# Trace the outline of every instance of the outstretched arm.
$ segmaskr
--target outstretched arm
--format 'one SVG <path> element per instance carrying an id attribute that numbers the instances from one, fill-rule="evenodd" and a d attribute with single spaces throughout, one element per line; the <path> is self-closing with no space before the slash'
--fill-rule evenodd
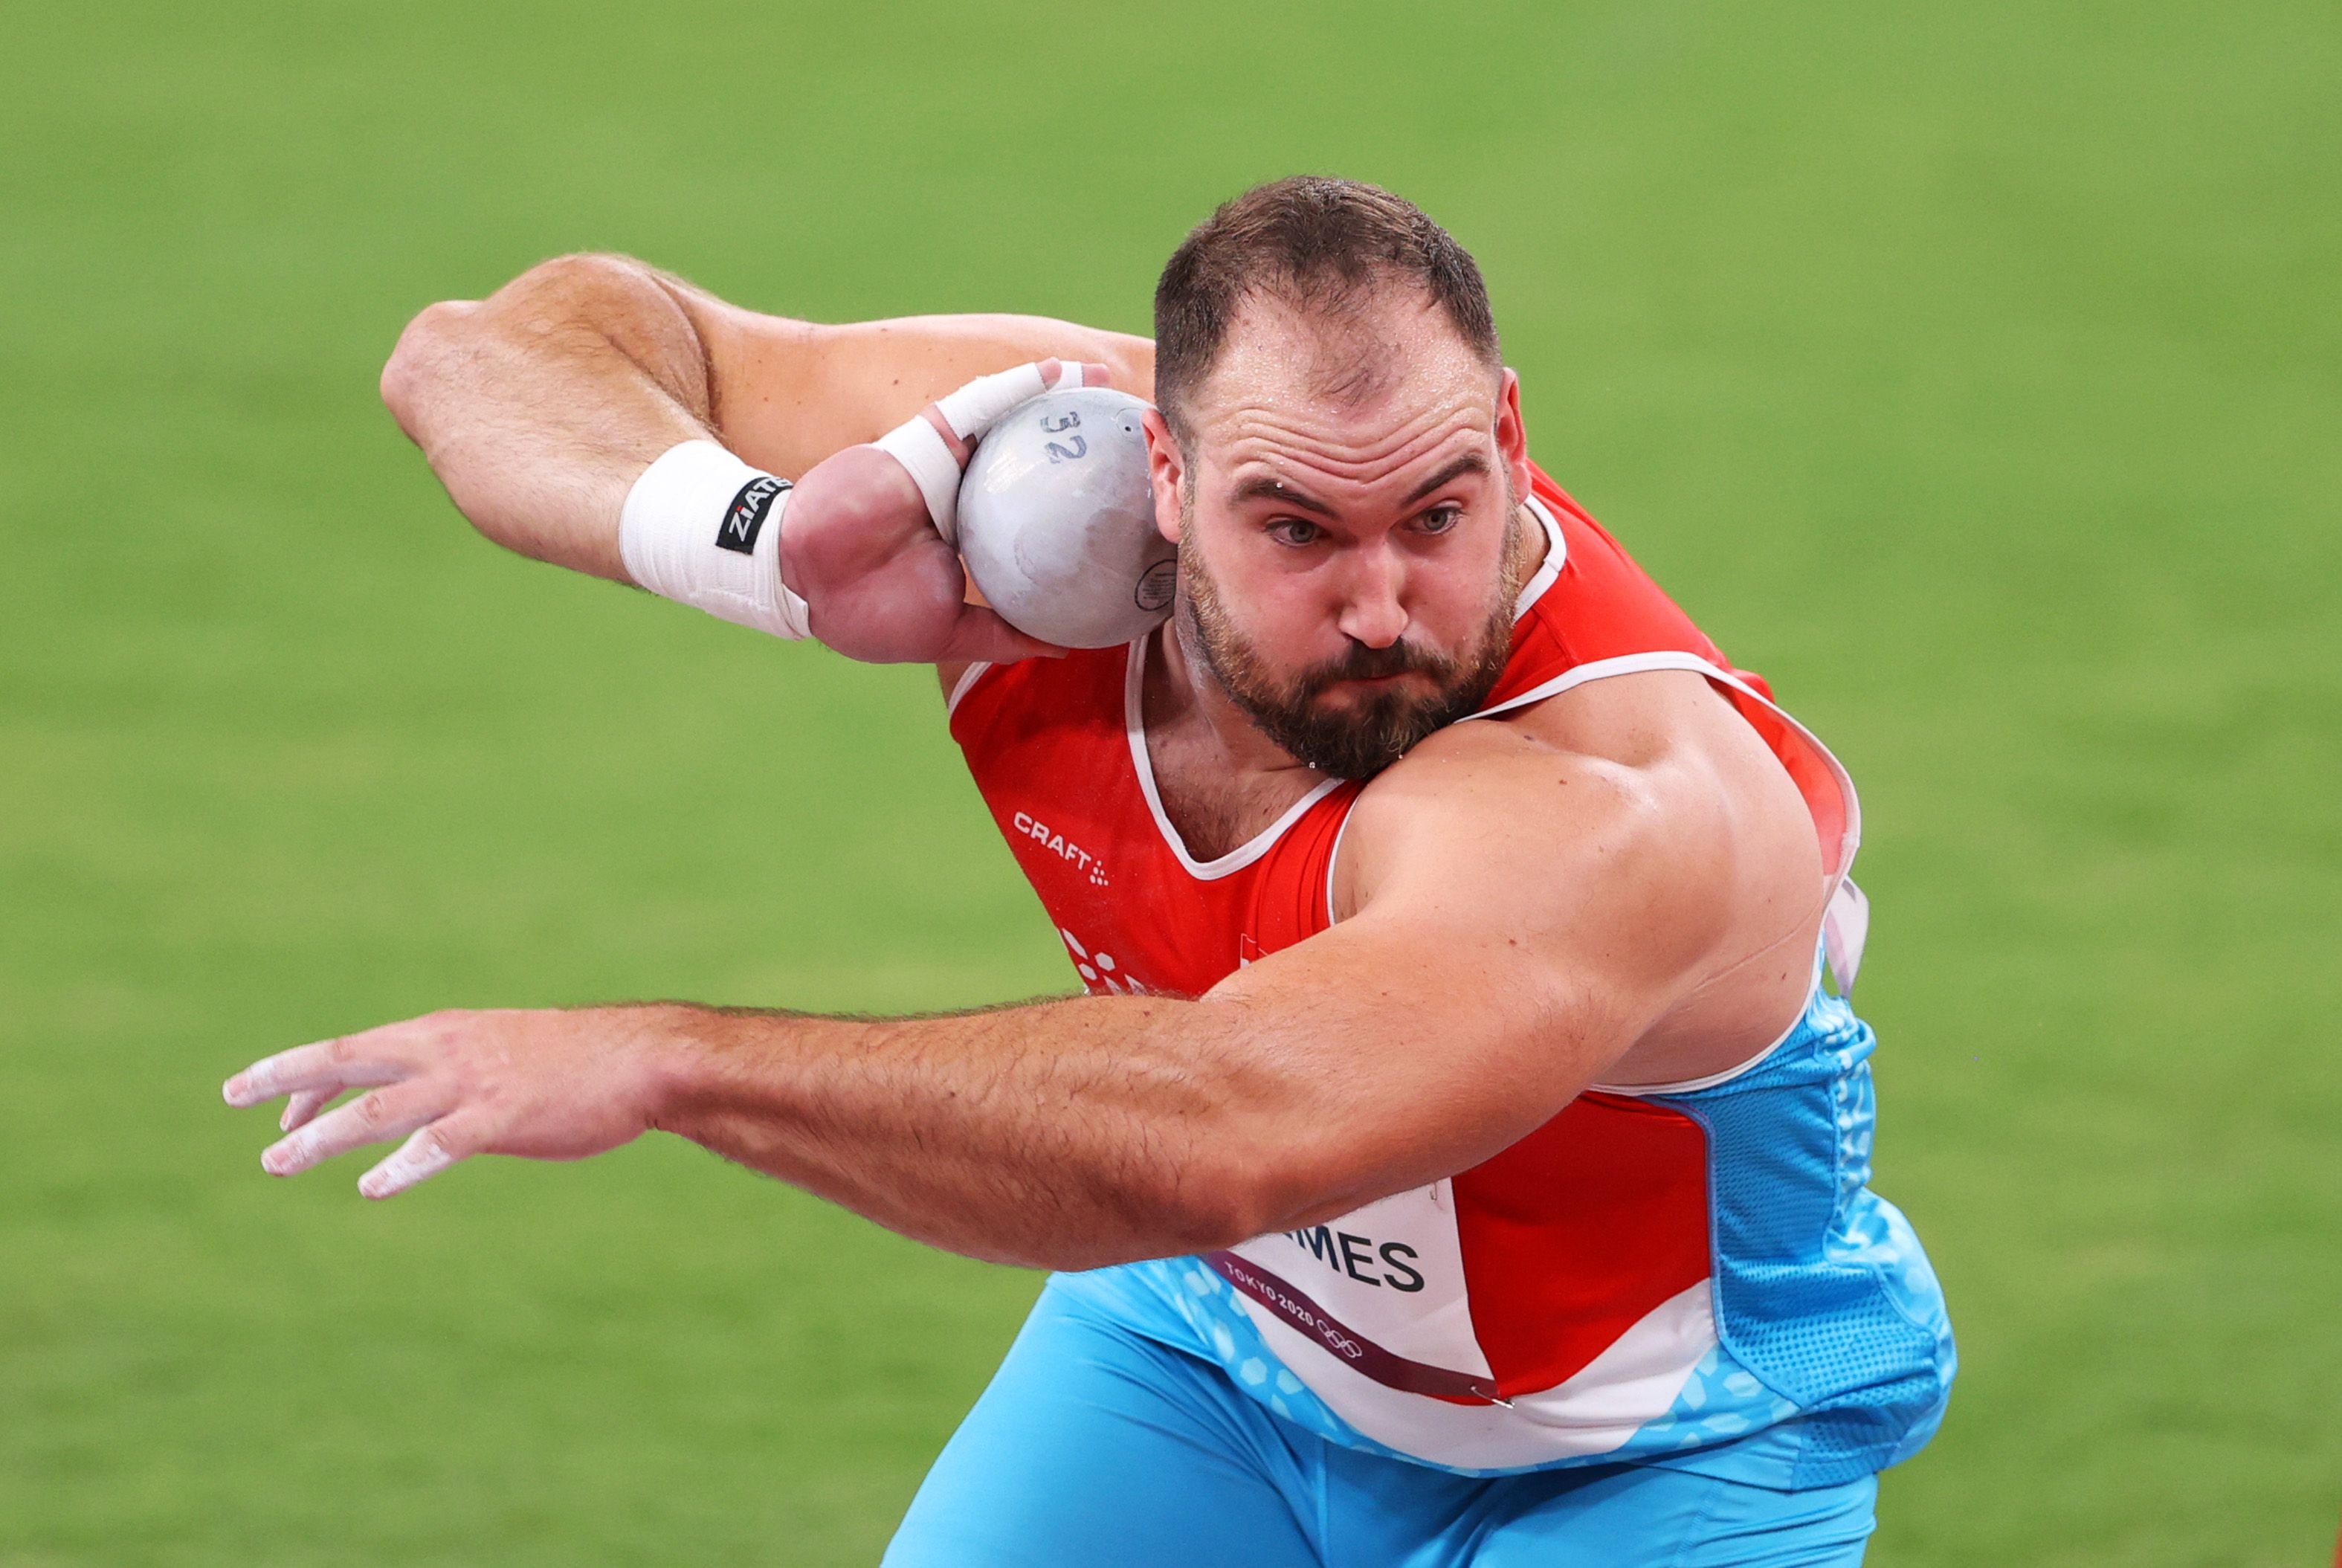
<path id="1" fill-rule="evenodd" d="M 438 1014 L 277 1055 L 229 1081 L 232 1104 L 372 1085 L 373 1091 L 290 1133 L 263 1160 L 284 1175 L 367 1142 L 407 1141 L 360 1182 L 368 1196 L 385 1196 L 476 1152 L 577 1159 L 657 1127 L 676 1133 L 936 1245 L 986 1259 L 1066 1269 L 1207 1249 L 1319 1220 L 1474 1165 L 1530 1132 L 1599 1076 L 1735 954 L 1718 923 L 1717 867 L 1731 861 L 1725 815 L 1695 783 L 1542 752 L 1490 725 L 1469 725 L 1418 747 L 1455 753 L 1455 776 L 1434 779 L 1357 850 L 1377 867 L 1360 912 L 1326 932 L 1244 969 L 1201 1000 L 1106 996 L 925 1019 L 858 1020 L 656 1004 L 586 1011 Z"/>
<path id="2" fill-rule="evenodd" d="M 544 263 L 484 301 L 435 304 L 408 325 L 382 375 L 383 397 L 469 520 L 491 539 L 529 557 L 626 582 L 618 545 L 620 506 L 651 461 L 682 441 L 715 440 L 751 464 L 806 484 L 795 502 L 803 532 L 852 535 L 826 557 L 860 574 L 920 555 L 926 514 L 906 475 L 866 444 L 973 376 L 1048 357 L 1104 365 L 1113 385 L 1144 396 L 1152 392 L 1152 345 L 1144 340 L 1042 318 L 1003 315 L 929 316 L 828 327 L 741 310 L 637 261 L 585 255 Z M 906 570 L 921 585 L 936 574 Z"/>

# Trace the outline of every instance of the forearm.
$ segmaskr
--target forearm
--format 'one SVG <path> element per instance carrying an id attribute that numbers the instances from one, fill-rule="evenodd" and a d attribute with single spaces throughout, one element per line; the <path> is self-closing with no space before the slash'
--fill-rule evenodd
<path id="1" fill-rule="evenodd" d="M 1546 1120 L 1607 1059 L 1506 973 L 1518 944 L 1460 950 L 1491 984 L 1464 997 L 1397 953 L 1366 953 L 1364 966 L 1326 960 L 1356 921 L 1254 964 L 1197 1001 L 1133 995 L 1049 1002 L 960 1015 L 873 1020 L 653 1004 L 578 1010 L 436 1014 L 292 1050 L 256 1063 L 225 1086 L 232 1104 L 295 1095 L 265 1168 L 287 1175 L 365 1142 L 406 1141 L 359 1182 L 367 1196 L 385 1197 L 475 1154 L 582 1159 L 657 1128 L 675 1133 L 934 1245 L 982 1259 L 1066 1269 L 1211 1250 L 1277 1230 L 1314 1224 L 1480 1163 Z M 344 1088 L 370 1090 L 332 1111 L 322 1110 Z M 1523 1005 L 1546 1022 L 1525 1031 Z"/>
<path id="2" fill-rule="evenodd" d="M 629 487 L 656 456 L 677 443 L 708 435 L 712 397 L 704 350 L 691 319 L 666 282 L 646 266 L 609 257 L 565 257 L 534 269 L 485 301 L 435 305 L 410 324 L 383 374 L 384 400 L 423 452 L 460 511 L 486 536 L 525 555 L 616 580 L 626 581 L 618 549 L 619 513 Z"/>
<path id="3" fill-rule="evenodd" d="M 739 309 L 641 263 L 613 255 L 571 255 L 541 264 L 483 302 L 445 302 L 423 311 L 405 331 L 381 377 L 384 401 L 425 454 L 462 513 L 493 540 L 536 559 L 626 581 L 616 543 L 620 508 L 632 484 L 659 454 L 684 441 L 713 437 L 752 464 L 798 480 L 828 457 L 875 437 L 972 376 L 1047 357 L 1108 365 L 1114 385 L 1145 396 L 1152 388 L 1152 345 L 1145 340 L 1043 318 L 990 315 L 917 317 L 826 327 Z"/>
<path id="4" fill-rule="evenodd" d="M 838 1203 L 903 1233 L 966 1255 L 1037 1266 L 1076 1268 L 1224 1247 L 1268 1232 L 1316 1223 L 1477 1164 L 1550 1117 L 1616 1053 L 1578 998 L 1556 1007 L 1519 974 L 1518 945 L 1462 944 L 1454 956 L 1487 977 L 1487 994 L 1459 998 L 1446 977 L 1408 961 L 1412 944 L 1382 944 L 1345 926 L 1253 964 L 1198 1001 L 1147 996 L 1090 997 L 937 1017 L 870 1020 L 676 1007 L 653 1030 L 662 1066 L 652 1124 Z M 1521 1028 L 1524 1007 L 1543 1014 L 1542 1028 Z"/>
<path id="5" fill-rule="evenodd" d="M 676 1007 L 658 1028 L 667 1063 L 656 1124 L 922 1241 L 966 1255 L 1030 1266 L 1079 1268 L 1227 1245 L 1270 1225 L 1286 1171 L 1270 1127 L 1287 1124 L 1294 1078 L 1246 1028 L 1244 1010 L 1216 1003 L 1130 997 L 1082 999 L 939 1018 L 864 1020 Z"/>

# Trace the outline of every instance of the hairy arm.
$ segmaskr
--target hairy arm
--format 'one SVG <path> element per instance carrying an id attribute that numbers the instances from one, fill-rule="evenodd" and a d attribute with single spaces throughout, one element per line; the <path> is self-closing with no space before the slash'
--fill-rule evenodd
<path id="1" fill-rule="evenodd" d="M 1005 1261 L 1064 1269 L 1221 1247 L 1271 1231 L 1310 1224 L 1478 1164 L 1536 1128 L 1617 1060 L 1685 986 L 1705 923 L 1688 900 L 1667 932 L 1628 948 L 1612 938 L 1623 900 L 1563 901 L 1518 881 L 1526 843 L 1512 835 L 1414 829 L 1366 910 L 1326 933 L 1251 965 L 1200 1000 L 1104 996 L 934 1020 L 675 1020 L 681 1044 L 656 1124 L 935 1245 Z M 1623 787 L 1595 809 L 1606 820 L 1554 866 L 1560 886 L 1583 888 L 1597 862 L 1617 886 L 1678 854 L 1646 826 L 1650 807 Z M 1485 889 L 1510 885 L 1518 895 L 1487 899 Z"/>
<path id="2" fill-rule="evenodd" d="M 294 1132 L 263 1158 L 284 1174 L 363 1143 L 408 1139 L 360 1188 L 382 1197 L 475 1152 L 576 1158 L 663 1127 L 937 1246 L 996 1261 L 1067 1268 L 1205 1249 L 1321 1219 L 1475 1164 L 1532 1130 L 1596 1078 L 1701 979 L 1717 940 L 1710 824 L 1635 769 L 1557 754 L 1491 724 L 1446 731 L 1405 764 L 1413 798 L 1361 824 L 1375 869 L 1355 917 L 1239 973 L 1201 1000 L 1105 996 L 924 1019 L 844 1019 L 659 1005 L 573 1012 L 438 1014 L 269 1058 L 229 1083 L 231 1102 L 383 1085 Z"/>
<path id="3" fill-rule="evenodd" d="M 1044 318 L 1006 315 L 926 316 L 830 327 L 746 311 L 635 260 L 607 255 L 573 255 L 542 264 L 481 302 L 442 302 L 421 312 L 404 332 L 381 376 L 385 403 L 424 453 L 458 508 L 486 536 L 526 556 L 625 582 L 617 544 L 619 510 L 633 482 L 666 448 L 696 437 L 716 440 L 749 463 L 794 480 L 886 430 L 973 376 L 1049 357 L 1106 364 L 1117 387 L 1149 395 L 1154 357 L 1147 341 Z M 883 464 L 839 476 L 885 486 L 893 477 Z M 898 495 L 917 501 L 906 479 Z"/>

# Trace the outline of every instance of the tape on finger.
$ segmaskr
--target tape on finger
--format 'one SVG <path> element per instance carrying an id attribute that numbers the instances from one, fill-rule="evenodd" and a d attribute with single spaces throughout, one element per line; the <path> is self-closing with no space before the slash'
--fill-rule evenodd
<path id="1" fill-rule="evenodd" d="M 936 529 L 947 543 L 957 544 L 956 498 L 962 474 L 976 444 L 1006 413 L 1044 392 L 1084 384 L 1083 364 L 1061 359 L 1045 374 L 1045 362 L 1034 362 L 974 379 L 940 399 L 873 444 L 901 462 L 922 494 Z"/>

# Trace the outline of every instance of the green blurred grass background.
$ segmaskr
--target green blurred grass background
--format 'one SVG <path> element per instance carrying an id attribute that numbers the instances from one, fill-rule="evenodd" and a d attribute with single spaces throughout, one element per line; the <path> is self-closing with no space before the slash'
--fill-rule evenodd
<path id="1" fill-rule="evenodd" d="M 431 1007 L 659 995 L 886 1010 L 976 1003 L 1062 987 L 1061 958 L 950 754 L 925 674 L 856 667 L 503 556 L 467 533 L 374 400 L 375 372 L 405 315 L 571 248 L 635 251 L 749 304 L 826 320 L 959 307 L 1038 310 L 1144 331 L 1154 270 L 1189 223 L 1253 179 L 1313 168 L 1380 180 L 1422 201 L 1481 255 L 1526 391 L 1535 449 L 1743 662 L 1765 670 L 1865 783 L 1877 925 L 1863 997 L 1884 1038 L 1878 1181 L 1927 1237 L 1953 1299 L 1965 1369 L 1946 1433 L 1885 1485 L 1878 1564 L 2295 1564 L 2324 1562 L 2342 1502 L 2342 1063 L 2337 1063 L 2342 428 L 2342 30 L 2332 5 L 1874 5 L 427 6 L 363 4 L 62 6 L 11 12 L 0 64 L 0 1561 L 10 1564 L 866 1563 L 1011 1333 L 1036 1279 L 934 1254 L 667 1141 L 572 1169 L 489 1164 L 380 1208 L 355 1198 L 355 1160 L 285 1185 L 255 1169 L 267 1123 L 217 1105 L 216 1081 L 258 1053 Z"/>

